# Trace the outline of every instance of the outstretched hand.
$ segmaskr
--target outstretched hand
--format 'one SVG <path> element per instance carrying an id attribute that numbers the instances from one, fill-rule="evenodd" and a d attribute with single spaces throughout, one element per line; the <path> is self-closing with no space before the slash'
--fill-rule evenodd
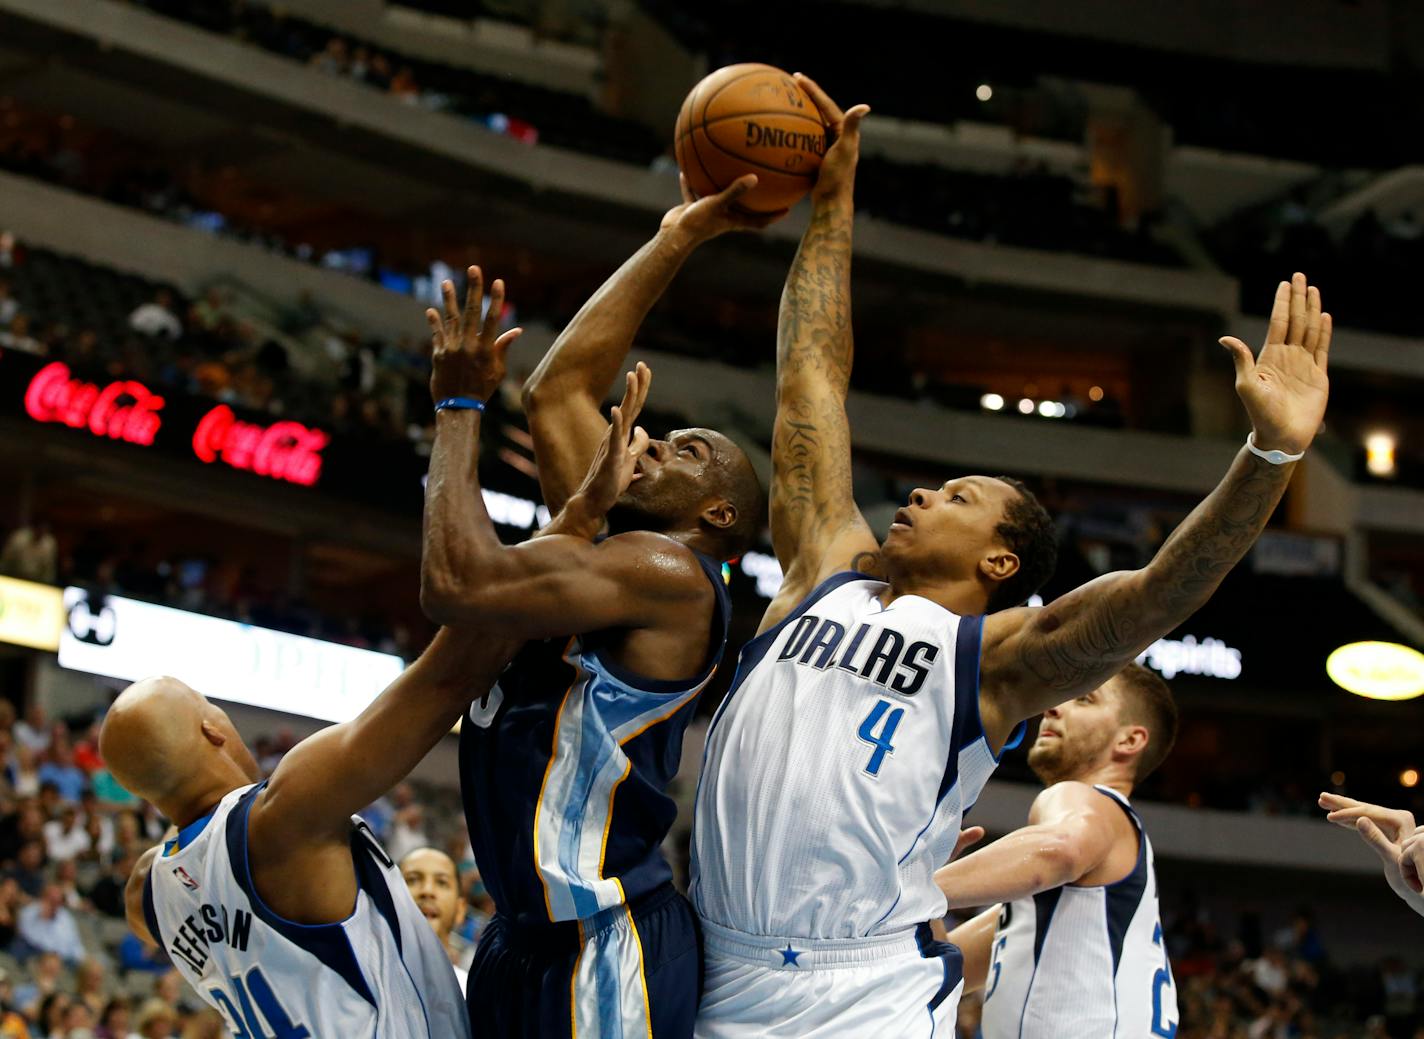
<path id="1" fill-rule="evenodd" d="M 1421 886 L 1420 870 L 1424 865 L 1424 831 L 1416 831 L 1413 814 L 1404 810 L 1386 808 L 1332 793 L 1321 793 L 1318 802 L 1320 807 L 1327 810 L 1327 820 L 1343 828 L 1355 830 L 1381 861 L 1387 883 L 1395 893 L 1419 914 L 1424 915 L 1424 890 Z"/>
<path id="2" fill-rule="evenodd" d="M 576 493 L 584 502 L 589 512 L 601 517 L 607 513 L 632 483 L 641 478 L 636 465 L 646 452 L 649 444 L 649 435 L 636 422 L 647 398 L 652 376 L 651 369 L 640 361 L 634 371 L 627 373 L 625 393 L 621 404 L 611 409 L 609 426 L 582 485 Z"/>
<path id="3" fill-rule="evenodd" d="M 827 129 L 828 147 L 823 158 L 813 196 L 817 198 L 849 193 L 853 190 L 855 168 L 858 162 L 860 141 L 860 123 L 870 111 L 869 105 L 859 104 L 844 112 L 815 81 L 800 73 L 795 73 L 793 77 L 815 104 Z"/>
<path id="4" fill-rule="evenodd" d="M 432 330 L 432 361 L 431 391 L 434 402 L 465 395 L 485 402 L 497 390 L 506 375 L 507 350 L 522 333 L 522 328 L 513 328 L 499 335 L 498 326 L 504 309 L 505 285 L 497 278 L 491 285 L 488 311 L 482 324 L 483 282 L 481 268 L 472 265 L 467 271 L 467 294 L 463 312 L 457 300 L 453 283 L 447 280 L 442 283 L 444 315 L 432 307 L 426 310 L 426 316 Z"/>
<path id="5" fill-rule="evenodd" d="M 1322 312 L 1319 289 L 1308 284 L 1305 275 L 1297 272 L 1290 281 L 1279 283 L 1264 345 L 1258 357 L 1238 338 L 1224 336 L 1219 342 L 1231 352 L 1236 371 L 1235 387 L 1252 421 L 1255 441 L 1258 448 L 1296 454 L 1308 449 L 1323 420 L 1329 388 L 1326 372 L 1332 331 L 1332 316 Z"/>
<path id="6" fill-rule="evenodd" d="M 660 226 L 661 231 L 676 228 L 689 232 L 699 243 L 732 231 L 746 231 L 762 229 L 784 217 L 790 210 L 782 210 L 768 214 L 753 214 L 739 208 L 738 201 L 757 185 L 758 179 L 755 174 L 747 174 L 739 178 L 718 194 L 699 199 L 692 191 L 684 174 L 678 174 L 683 202 L 665 213 Z"/>

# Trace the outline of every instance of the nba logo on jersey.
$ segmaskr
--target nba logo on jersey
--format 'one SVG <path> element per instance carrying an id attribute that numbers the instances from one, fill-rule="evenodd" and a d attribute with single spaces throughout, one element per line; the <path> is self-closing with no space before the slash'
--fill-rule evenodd
<path id="1" fill-rule="evenodd" d="M 173 870 L 174 876 L 188 889 L 192 891 L 197 891 L 200 886 L 196 880 L 182 867 L 178 867 Z"/>

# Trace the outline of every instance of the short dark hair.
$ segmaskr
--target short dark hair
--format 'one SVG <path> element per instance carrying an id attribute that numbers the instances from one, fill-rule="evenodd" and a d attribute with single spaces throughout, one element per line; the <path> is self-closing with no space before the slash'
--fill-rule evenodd
<path id="1" fill-rule="evenodd" d="M 1137 760 L 1136 781 L 1140 782 L 1157 769 L 1170 753 L 1177 736 L 1179 719 L 1177 706 L 1167 682 L 1156 672 L 1138 663 L 1131 663 L 1117 675 L 1121 696 L 1120 716 L 1123 720 L 1146 727 L 1149 733 L 1149 743 Z"/>
<path id="2" fill-rule="evenodd" d="M 754 546 L 766 524 L 767 496 L 750 461 L 737 446 L 722 449 L 722 468 L 725 474 L 722 495 L 736 510 L 736 521 L 729 527 L 718 531 L 719 558 L 724 561 L 736 558 Z"/>
<path id="3" fill-rule="evenodd" d="M 996 585 L 990 597 L 986 612 L 994 612 L 1022 604 L 1045 584 L 1056 568 L 1058 547 L 1056 529 L 1048 512 L 1024 483 L 1012 477 L 1000 476 L 995 478 L 1011 487 L 1018 493 L 1004 506 L 1004 517 L 995 528 L 995 534 L 1019 559 L 1019 569 L 1010 577 Z"/>

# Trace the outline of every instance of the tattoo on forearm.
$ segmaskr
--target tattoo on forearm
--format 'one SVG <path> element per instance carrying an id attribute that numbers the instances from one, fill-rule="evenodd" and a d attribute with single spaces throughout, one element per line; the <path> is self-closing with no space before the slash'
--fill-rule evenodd
<path id="1" fill-rule="evenodd" d="M 1034 678 L 1050 689 L 1078 689 L 1088 682 L 1105 680 L 1149 644 L 1189 618 L 1204 603 L 1255 542 L 1284 494 L 1293 467 L 1265 465 L 1243 451 L 1221 483 L 1176 529 L 1144 571 L 1085 587 L 1046 609 L 1035 620 L 1039 637 L 1027 640 L 1021 662 Z"/>
<path id="2" fill-rule="evenodd" d="M 779 412 L 773 443 L 773 527 L 808 532 L 836 519 L 825 506 L 850 500 L 850 441 L 843 410 L 853 356 L 849 291 L 852 215 L 848 206 L 817 206 L 789 273 L 780 307 L 777 348 Z"/>

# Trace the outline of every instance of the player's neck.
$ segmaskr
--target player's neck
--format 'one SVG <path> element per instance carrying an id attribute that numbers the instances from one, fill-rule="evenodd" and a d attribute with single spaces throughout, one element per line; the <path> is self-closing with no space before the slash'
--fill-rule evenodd
<path id="1" fill-rule="evenodd" d="M 983 590 L 976 582 L 968 580 L 945 579 L 936 581 L 916 580 L 913 575 L 900 575 L 892 573 L 889 577 L 888 586 L 879 598 L 883 606 L 888 607 L 894 600 L 910 594 L 932 601 L 950 612 L 960 616 L 973 616 L 986 612 L 987 604 Z"/>
<path id="2" fill-rule="evenodd" d="M 210 772 L 198 778 L 174 798 L 155 803 L 161 813 L 181 829 L 212 811 L 228 793 L 250 783 L 235 767 L 231 770 L 225 768 L 220 772 Z"/>
<path id="3" fill-rule="evenodd" d="M 1115 790 L 1126 798 L 1130 798 L 1133 790 L 1133 783 L 1129 774 L 1116 763 L 1110 762 L 1087 771 L 1073 778 L 1088 785 L 1105 787 Z"/>

